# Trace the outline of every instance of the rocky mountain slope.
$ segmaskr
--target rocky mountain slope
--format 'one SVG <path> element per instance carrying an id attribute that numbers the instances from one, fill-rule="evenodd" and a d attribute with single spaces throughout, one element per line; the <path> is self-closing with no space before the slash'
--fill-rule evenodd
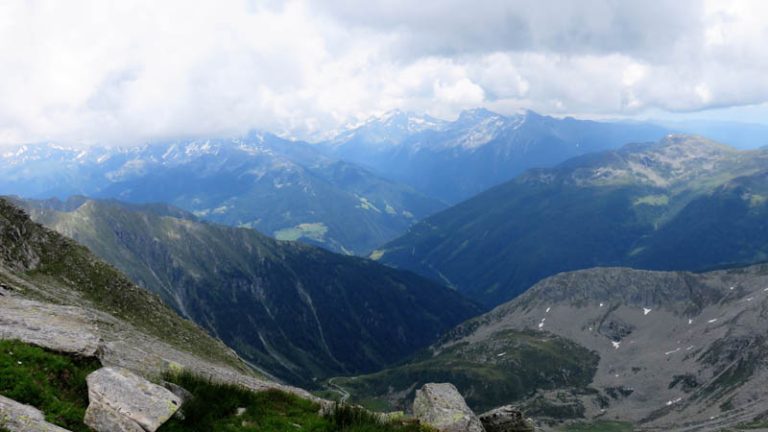
<path id="1" fill-rule="evenodd" d="M 420 114 L 394 111 L 344 130 L 332 139 L 321 144 L 335 157 L 363 164 L 388 177 L 408 184 L 429 196 L 436 197 L 450 203 L 456 203 L 514 177 L 529 168 L 552 166 L 569 158 L 591 152 L 614 148 L 630 142 L 656 141 L 668 133 L 664 128 L 646 124 L 584 121 L 571 118 L 559 119 L 540 115 L 530 111 L 520 115 L 505 116 L 482 109 L 466 110 L 454 121 L 444 121 Z"/>
<path id="2" fill-rule="evenodd" d="M 473 408 L 480 409 L 515 402 L 540 421 L 550 419 L 551 425 L 563 420 L 615 420 L 633 423 L 636 430 L 715 431 L 768 419 L 768 398 L 763 390 L 768 383 L 768 342 L 765 335 L 765 317 L 768 310 L 768 264 L 703 273 L 641 271 L 623 268 L 599 268 L 559 274 L 541 281 L 520 297 L 463 324 L 408 363 L 371 375 L 335 381 L 359 400 L 376 400 L 399 404 L 413 396 L 413 390 L 428 381 L 453 381 Z"/>
<path id="3" fill-rule="evenodd" d="M 34 219 L 89 247 L 93 252 L 123 271 L 133 280 L 158 295 L 181 314 L 193 320 L 232 347 L 244 358 L 280 378 L 304 386 L 316 386 L 315 380 L 329 376 L 373 371 L 397 361 L 432 342 L 451 327 L 479 313 L 479 308 L 455 292 L 408 272 L 398 271 L 364 259 L 340 255 L 296 243 L 276 241 L 249 229 L 235 228 L 199 222 L 193 215 L 166 205 L 143 206 L 76 198 L 65 201 L 21 201 Z"/>
<path id="4" fill-rule="evenodd" d="M 225 382 L 237 383 L 253 389 L 278 388 L 311 398 L 305 391 L 280 385 L 265 379 L 250 368 L 231 350 L 190 321 L 179 317 L 156 296 L 135 285 L 114 268 L 96 258 L 84 247 L 30 220 L 25 213 L 4 199 L 0 199 L 0 313 L 0 335 L 4 339 L 17 339 L 53 350 L 85 356 L 97 356 L 102 364 L 127 368 L 148 376 L 157 376 L 169 368 L 183 369 Z"/>
<path id="5" fill-rule="evenodd" d="M 656 144 L 629 145 L 621 149 L 574 158 L 554 168 L 533 170 L 419 223 L 404 236 L 391 242 L 371 255 L 387 264 L 414 271 L 441 281 L 488 305 L 495 305 L 512 298 L 543 278 L 560 272 L 600 266 L 620 266 L 664 270 L 699 270 L 721 266 L 765 260 L 768 256 L 768 199 L 768 150 L 739 151 L 698 137 L 671 136 Z"/>
<path id="6" fill-rule="evenodd" d="M 358 166 L 324 156 L 318 148 L 305 143 L 286 141 L 272 135 L 252 133 L 243 137 L 227 139 L 180 140 L 122 149 L 91 148 L 86 150 L 69 149 L 52 145 L 28 145 L 0 156 L 0 193 L 42 198 L 65 197 L 75 194 L 118 199 L 135 203 L 164 202 L 183 208 L 207 220 L 230 225 L 251 227 L 279 239 L 299 240 L 339 252 L 361 254 L 399 235 L 417 220 L 443 208 L 443 203 L 418 193 L 406 186 L 381 178 Z"/>

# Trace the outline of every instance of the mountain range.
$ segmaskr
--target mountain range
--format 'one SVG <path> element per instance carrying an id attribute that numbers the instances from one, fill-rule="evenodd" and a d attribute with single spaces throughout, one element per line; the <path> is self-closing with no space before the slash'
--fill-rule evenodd
<path id="1" fill-rule="evenodd" d="M 529 168 L 550 166 L 574 156 L 635 142 L 659 139 L 667 130 L 658 126 L 620 122 L 599 122 L 542 116 L 530 111 L 520 115 L 505 116 L 481 109 L 464 111 L 456 121 L 439 120 L 426 115 L 395 111 L 340 131 L 333 139 L 315 144 L 283 139 L 268 133 L 254 132 L 241 136 L 167 140 L 123 147 L 102 147 L 72 148 L 51 143 L 25 145 L 0 156 L 0 193 L 40 199 L 80 195 L 139 203 L 163 202 L 185 209 L 206 220 L 234 226 L 251 227 L 278 239 L 297 240 L 338 252 L 363 255 L 404 233 L 412 224 L 459 201 L 509 179 Z"/>
<path id="2" fill-rule="evenodd" d="M 768 397 L 763 390 L 768 383 L 768 341 L 765 334 L 765 314 L 768 307 L 768 266 L 762 265 L 703 273 L 641 271 L 624 268 L 600 268 L 564 273 L 545 279 L 519 297 L 455 328 L 437 343 L 401 365 L 374 374 L 334 380 L 353 395 L 353 400 L 374 405 L 401 407 L 424 382 L 450 381 L 458 387 L 471 407 L 479 410 L 513 402 L 542 423 L 554 426 L 565 420 L 600 422 L 621 420 L 593 430 L 633 430 L 656 431 L 712 431 L 768 419 Z"/>
<path id="3" fill-rule="evenodd" d="M 362 254 L 399 235 L 417 220 L 445 207 L 441 202 L 418 193 L 406 186 L 385 179 L 355 165 L 327 157 L 317 147 L 304 143 L 287 141 L 270 134 L 251 133 L 245 137 L 171 141 L 121 149 L 96 147 L 80 150 L 48 144 L 24 146 L 0 157 L 0 192 L 32 198 L 66 197 L 78 194 L 137 203 L 163 202 L 175 205 L 208 220 L 235 226 L 251 227 L 279 239 L 298 240 L 348 254 Z"/>
<path id="4" fill-rule="evenodd" d="M 424 220 L 410 229 L 408 233 L 375 251 L 372 257 L 392 266 L 408 269 L 442 282 L 487 305 L 497 305 L 518 295 L 543 278 L 560 272 L 600 266 L 629 266 L 637 268 L 665 270 L 696 270 L 761 261 L 767 259 L 768 225 L 768 150 L 741 151 L 699 137 L 672 135 L 655 144 L 632 144 L 619 149 L 577 157 L 552 168 L 530 170 L 514 179 Z"/>
<path id="5" fill-rule="evenodd" d="M 394 111 L 348 128 L 329 140 L 320 144 L 335 157 L 364 165 L 386 177 L 409 185 L 429 196 L 454 204 L 507 180 L 530 168 L 549 167 L 572 157 L 602 150 L 617 148 L 626 143 L 656 141 L 669 132 L 666 128 L 649 124 L 612 121 L 602 122 L 543 116 L 531 111 L 516 115 L 506 116 L 483 109 L 464 110 L 455 121 L 440 120 L 424 114 Z"/>
<path id="6" fill-rule="evenodd" d="M 313 388 L 317 380 L 334 375 L 370 372 L 401 360 L 415 351 L 428 345 L 453 326 L 481 312 L 480 308 L 455 292 L 409 272 L 395 270 L 362 258 L 344 256 L 294 242 L 276 241 L 253 230 L 200 222 L 194 215 L 167 205 L 138 205 L 76 197 L 65 201 L 15 201 L 28 211 L 33 219 L 87 246 L 96 254 L 122 271 L 138 284 L 157 294 L 180 314 L 194 321 L 233 348 L 245 359 L 268 373 L 288 382 Z"/>

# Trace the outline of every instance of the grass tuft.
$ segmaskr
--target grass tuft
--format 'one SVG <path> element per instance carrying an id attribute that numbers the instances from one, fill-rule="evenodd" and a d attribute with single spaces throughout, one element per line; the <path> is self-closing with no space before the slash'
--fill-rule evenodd
<path id="1" fill-rule="evenodd" d="M 345 405 L 336 405 L 330 414 L 326 416 L 320 415 L 320 405 L 278 390 L 270 390 L 262 392 L 253 392 L 245 388 L 234 385 L 217 383 L 186 372 L 166 374 L 163 379 L 181 386 L 194 396 L 181 407 L 184 419 L 174 418 L 161 427 L 157 432 L 206 432 L 211 431 L 234 432 L 294 432 L 298 431 L 317 432 L 426 432 L 430 429 L 415 423 L 382 421 L 379 416 L 359 408 Z"/>
<path id="2" fill-rule="evenodd" d="M 53 352 L 18 341 L 2 340 L 0 344 L 0 394 L 23 404 L 34 406 L 43 412 L 47 421 L 75 432 L 87 432 L 91 430 L 83 424 L 83 419 L 88 403 L 86 376 L 102 366 L 96 358 L 80 358 Z"/>

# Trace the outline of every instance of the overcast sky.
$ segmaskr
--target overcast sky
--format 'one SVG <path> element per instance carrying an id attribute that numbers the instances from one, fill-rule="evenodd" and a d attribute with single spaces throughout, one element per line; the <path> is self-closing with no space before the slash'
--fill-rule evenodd
<path id="1" fill-rule="evenodd" d="M 596 118 L 607 117 L 723 118 L 768 123 L 768 2 L 761 0 L 692 1 L 688 0 L 448 0 L 176 1 L 68 1 L 1 0 L 0 5 L 0 144 L 40 141 L 122 143 L 179 135 L 231 134 L 257 128 L 303 137 L 395 108 L 427 112 L 438 117 L 452 118 L 462 109 L 481 106 L 507 114 L 528 108 L 546 114 Z"/>

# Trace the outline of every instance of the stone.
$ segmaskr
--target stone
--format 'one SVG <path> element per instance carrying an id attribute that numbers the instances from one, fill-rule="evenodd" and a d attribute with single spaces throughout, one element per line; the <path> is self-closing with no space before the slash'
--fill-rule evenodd
<path id="1" fill-rule="evenodd" d="M 447 383 L 427 383 L 421 389 L 417 390 L 413 405 L 414 416 L 422 422 L 442 432 L 485 432 L 482 424 L 476 415 L 467 405 L 464 399 L 453 384 Z"/>
<path id="2" fill-rule="evenodd" d="M 31 431 L 40 432 L 69 432 L 68 430 L 46 422 L 43 414 L 37 409 L 31 406 L 25 405 L 8 398 L 0 396 L 0 427 L 11 432 L 27 432 Z"/>
<path id="3" fill-rule="evenodd" d="M 100 339 L 95 333 L 95 329 L 86 314 L 81 308 L 47 304 L 3 295 L 0 299 L 0 339 L 14 339 L 60 352 L 70 353 L 87 357 L 95 356 L 99 347 Z"/>
<path id="4" fill-rule="evenodd" d="M 535 427 L 533 423 L 530 419 L 526 419 L 522 411 L 511 405 L 501 406 L 480 415 L 479 418 L 484 427 L 487 432 L 531 432 L 535 431 Z"/>
<path id="5" fill-rule="evenodd" d="M 139 376 L 125 369 L 114 367 L 104 367 L 88 375 L 87 380 L 89 399 L 89 405 L 86 411 L 84 423 L 98 432 L 154 432 L 172 416 L 181 407 L 181 399 L 172 392 L 161 386 L 154 384 Z"/>

